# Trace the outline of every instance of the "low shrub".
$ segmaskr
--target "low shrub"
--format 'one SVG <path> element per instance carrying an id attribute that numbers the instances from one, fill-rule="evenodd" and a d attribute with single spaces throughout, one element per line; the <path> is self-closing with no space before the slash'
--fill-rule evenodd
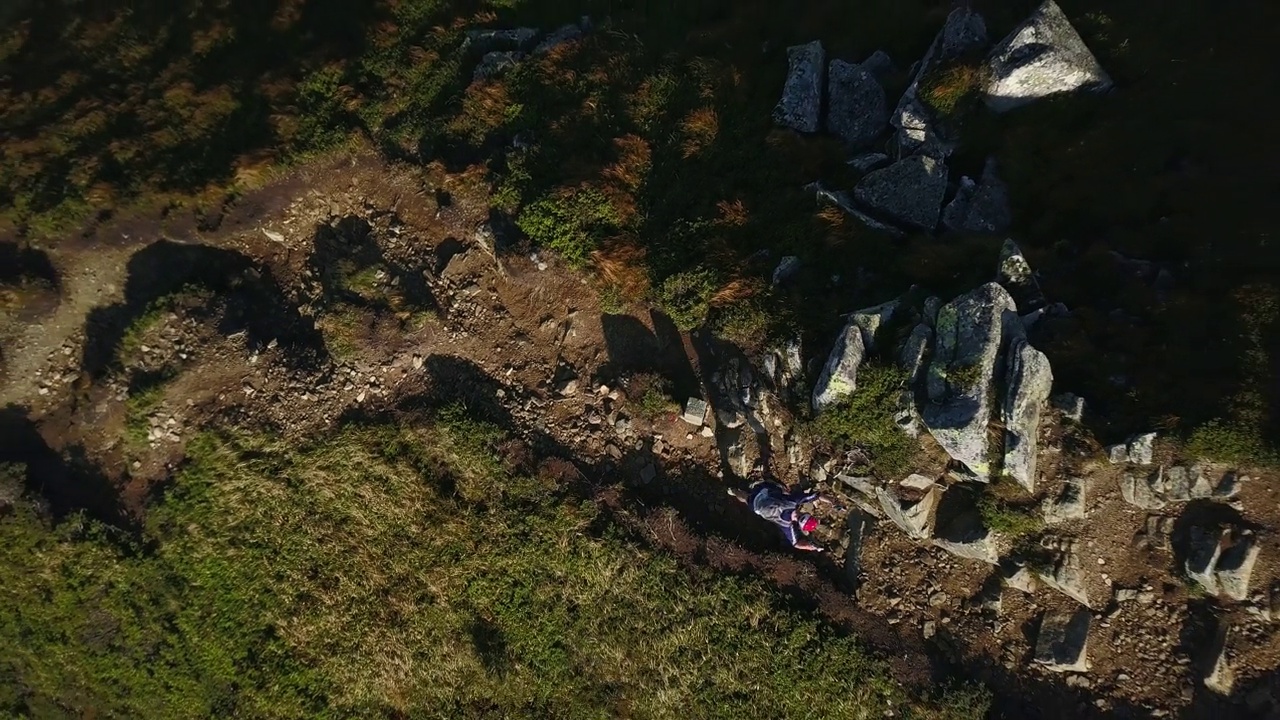
<path id="1" fill-rule="evenodd" d="M 893 365 L 865 363 L 859 368 L 856 390 L 837 404 L 824 409 L 808 427 L 811 433 L 838 449 L 861 448 L 871 456 L 875 472 L 889 478 L 898 478 L 909 470 L 920 446 L 899 428 L 894 418 L 900 395 L 906 384 L 907 372 Z"/>
<path id="2" fill-rule="evenodd" d="M 717 290 L 716 274 L 708 270 L 698 269 L 674 274 L 664 280 L 658 291 L 658 304 L 662 311 L 669 316 L 680 330 L 688 331 L 699 327 L 707 318 L 711 301 Z"/>

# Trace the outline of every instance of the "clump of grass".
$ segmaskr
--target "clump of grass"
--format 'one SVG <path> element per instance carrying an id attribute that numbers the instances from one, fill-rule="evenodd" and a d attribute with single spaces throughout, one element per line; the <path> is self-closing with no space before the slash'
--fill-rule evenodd
<path id="1" fill-rule="evenodd" d="M 946 379 L 948 384 L 961 391 L 966 392 L 976 388 L 984 379 L 982 363 L 976 363 L 950 368 L 946 371 Z"/>
<path id="2" fill-rule="evenodd" d="M 809 425 L 809 432 L 839 450 L 859 448 L 869 453 L 875 471 L 886 478 L 898 478 L 908 471 L 920 449 L 917 443 L 899 428 L 894 417 L 900 395 L 906 383 L 908 373 L 895 365 L 865 363 L 859 368 L 856 390 L 840 402 L 823 410 Z"/>
<path id="3" fill-rule="evenodd" d="M 706 320 L 717 286 L 716 273 L 703 269 L 675 273 L 665 279 L 659 288 L 657 300 L 660 307 L 673 321 L 680 330 L 691 330 L 697 328 Z"/>
<path id="4" fill-rule="evenodd" d="M 176 292 L 159 297 L 149 303 L 145 310 L 126 327 L 116 348 L 116 357 L 122 359 L 134 358 L 139 354 L 148 334 L 159 325 L 165 316 L 179 307 L 206 304 L 213 296 L 206 288 L 194 285 L 187 285 Z"/>
<path id="5" fill-rule="evenodd" d="M 12 506 L 20 500 L 24 492 L 25 479 L 27 474 L 26 464 L 7 462 L 0 462 L 0 509 Z"/>
<path id="6" fill-rule="evenodd" d="M 1026 495 L 1016 484 L 1007 481 L 999 480 L 984 488 L 978 500 L 977 505 L 984 527 L 1014 540 L 1038 533 L 1045 528 L 1045 524 L 1038 505 L 1026 498 L 1026 502 L 1017 502 Z"/>
<path id="7" fill-rule="evenodd" d="M 673 395 L 673 387 L 671 381 L 655 373 L 637 373 L 628 377 L 625 383 L 626 394 L 635 412 L 641 417 L 652 422 L 662 417 L 671 415 L 679 411 L 680 405 Z"/>
<path id="8" fill-rule="evenodd" d="M 954 117 L 968 108 L 986 82 L 987 70 L 981 64 L 959 64 L 940 68 L 922 78 L 919 87 L 919 94 L 924 103 L 942 117 Z"/>
<path id="9" fill-rule="evenodd" d="M 125 435 L 128 445 L 134 449 L 144 448 L 148 445 L 149 418 L 162 404 L 167 384 L 163 381 L 159 381 L 130 394 L 125 401 L 126 416 L 125 421 Z"/>
<path id="10" fill-rule="evenodd" d="M 1274 444 L 1263 435 L 1260 427 L 1239 422 L 1229 422 L 1214 420 L 1195 429 L 1187 440 L 1185 452 L 1195 457 L 1247 467 L 1272 467 L 1280 465 L 1280 456 Z"/>
<path id="11" fill-rule="evenodd" d="M 564 190 L 542 198 L 524 207 L 517 219 L 517 226 L 535 242 L 558 253 L 571 265 L 583 266 L 605 235 L 617 228 L 619 218 L 617 210 L 606 195 L 598 189 L 585 186 L 579 188 Z"/>
<path id="12" fill-rule="evenodd" d="M 367 312 L 360 308 L 347 303 L 338 303 L 324 312 L 317 318 L 316 325 L 323 335 L 326 347 L 331 355 L 340 361 L 349 360 L 357 354 L 369 329 L 370 320 Z"/>

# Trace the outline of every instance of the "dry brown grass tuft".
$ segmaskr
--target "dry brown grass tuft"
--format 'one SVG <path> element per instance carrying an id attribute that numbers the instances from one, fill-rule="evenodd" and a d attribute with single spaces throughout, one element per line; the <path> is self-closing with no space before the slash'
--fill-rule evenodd
<path id="1" fill-rule="evenodd" d="M 759 293 L 762 289 L 762 283 L 759 279 L 751 278 L 735 278 L 716 291 L 709 300 L 709 305 L 715 307 L 721 307 L 745 300 Z"/>
<path id="2" fill-rule="evenodd" d="M 511 104 L 509 91 L 505 82 L 498 81 L 472 83 L 466 90 L 463 99 L 463 109 L 450 123 L 449 128 L 450 132 L 465 136 L 474 142 L 482 142 L 487 135 L 501 126 L 505 121 L 507 111 Z"/>
<path id="3" fill-rule="evenodd" d="M 681 131 L 684 136 L 684 140 L 682 144 L 683 158 L 688 159 L 699 154 L 715 141 L 719 132 L 719 118 L 714 108 L 704 107 L 693 111 L 684 117 L 681 123 Z"/>
<path id="4" fill-rule="evenodd" d="M 646 267 L 646 250 L 631 238 L 618 238 L 607 242 L 602 248 L 591 252 L 591 259 L 600 277 L 616 288 L 623 299 L 630 301 L 640 300 L 649 293 L 649 279 Z"/>
<path id="5" fill-rule="evenodd" d="M 645 180 L 650 169 L 652 153 L 649 144 L 642 138 L 634 134 L 613 139 L 618 160 L 612 165 L 606 167 L 602 174 L 608 180 L 633 191 L 638 190 Z"/>
<path id="6" fill-rule="evenodd" d="M 741 199 L 730 200 L 721 200 L 716 205 L 719 216 L 717 222 L 721 225 L 728 227 L 740 227 L 745 226 L 749 219 L 749 212 L 745 205 Z"/>

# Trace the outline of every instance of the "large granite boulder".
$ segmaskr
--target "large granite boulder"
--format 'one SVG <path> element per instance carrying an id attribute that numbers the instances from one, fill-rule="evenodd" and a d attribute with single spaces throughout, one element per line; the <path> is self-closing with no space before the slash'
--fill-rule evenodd
<path id="1" fill-rule="evenodd" d="M 789 66 L 782 97 L 773 112 L 773 119 L 778 124 L 802 132 L 813 133 L 819 130 L 821 104 L 826 66 L 824 49 L 818 40 L 806 44 L 789 47 L 787 51 Z"/>
<path id="2" fill-rule="evenodd" d="M 935 485 L 924 492 L 918 500 L 905 499 L 882 487 L 876 488 L 876 495 L 887 518 L 915 540 L 927 540 L 932 536 L 938 505 L 943 491 Z"/>
<path id="3" fill-rule="evenodd" d="M 1042 621 L 1037 640 L 1034 661 L 1055 672 L 1085 672 L 1091 667 L 1087 658 L 1088 638 L 1092 621 L 1092 614 L 1086 610 L 1078 610 L 1073 613 L 1054 613 L 1046 615 Z"/>
<path id="4" fill-rule="evenodd" d="M 1189 542 L 1184 568 L 1187 576 L 1201 585 L 1209 594 L 1226 597 L 1239 601 L 1245 600 L 1249 594 L 1250 579 L 1261 549 L 1252 533 L 1234 528 L 1225 528 L 1216 533 L 1200 527 L 1192 527 L 1189 534 Z"/>
<path id="5" fill-rule="evenodd" d="M 849 149 L 856 150 L 871 144 L 888 126 L 888 108 L 883 88 L 873 74 L 859 65 L 837 59 L 831 61 L 828 68 L 828 107 L 826 119 L 826 130 L 840 138 Z"/>
<path id="6" fill-rule="evenodd" d="M 899 157 L 918 152 L 943 159 L 952 153 L 956 146 L 955 137 L 939 124 L 919 96 L 920 81 L 931 72 L 960 58 L 983 50 L 988 44 L 985 23 L 980 15 L 964 6 L 952 11 L 920 63 L 910 84 L 890 117 L 891 124 L 896 128 L 895 139 Z"/>
<path id="7" fill-rule="evenodd" d="M 954 199 L 946 207 L 942 215 L 943 224 L 953 231 L 978 234 L 1004 234 L 1013 222 L 1008 188 L 998 175 L 994 158 L 988 158 L 981 179 L 976 183 L 967 177 L 961 178 L 961 184 Z"/>
<path id="8" fill-rule="evenodd" d="M 988 481 L 991 474 L 988 428 L 996 402 L 995 371 L 1008 330 L 1017 320 L 1014 303 L 1006 291 L 996 283 L 988 283 L 942 306 L 937 318 L 935 348 L 926 379 L 928 402 L 923 406 L 922 419 L 932 435 L 951 457 L 965 464 L 978 479 Z"/>
<path id="9" fill-rule="evenodd" d="M 1028 344 L 1023 337 L 1011 339 L 1007 353 L 1007 378 L 1004 411 L 1005 437 L 1004 474 L 1017 482 L 1034 495 L 1037 469 L 1038 441 L 1041 411 L 1051 392 L 1053 377 L 1048 357 Z"/>
<path id="10" fill-rule="evenodd" d="M 947 183 L 947 170 L 944 161 L 923 155 L 915 155 L 903 159 L 885 168 L 869 172 L 854 188 L 854 199 L 868 209 L 892 221 L 917 229 L 930 231 L 936 228 Z"/>
<path id="11" fill-rule="evenodd" d="M 1045 97 L 1078 91 L 1107 91 L 1113 83 L 1054 0 L 1047 0 L 993 50 L 988 60 L 989 78 L 985 91 L 985 103 L 995 112 L 1005 112 Z"/>

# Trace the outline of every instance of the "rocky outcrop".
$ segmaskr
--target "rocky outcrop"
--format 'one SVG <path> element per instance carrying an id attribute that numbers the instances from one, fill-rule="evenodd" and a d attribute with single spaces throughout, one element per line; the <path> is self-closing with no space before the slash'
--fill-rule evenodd
<path id="1" fill-rule="evenodd" d="M 920 63 L 906 91 L 891 115 L 890 122 L 896 128 L 895 139 L 899 157 L 919 153 L 943 159 L 954 151 L 956 142 L 951 133 L 940 125 L 918 95 L 921 80 L 931 72 L 947 63 L 982 50 L 988 43 L 985 23 L 979 14 L 963 6 L 952 11 Z"/>
<path id="2" fill-rule="evenodd" d="M 1092 616 L 1088 610 L 1078 610 L 1073 613 L 1054 613 L 1046 615 L 1042 622 L 1036 643 L 1035 662 L 1054 672 L 1086 672 L 1090 667 L 1087 656 L 1088 637 L 1091 628 Z"/>
<path id="3" fill-rule="evenodd" d="M 918 437 L 921 429 L 921 420 L 916 404 L 915 390 L 925 373 L 928 350 L 933 340 L 933 329 L 924 322 L 917 324 L 904 344 L 899 354 L 899 365 L 908 372 L 907 382 L 900 395 L 895 413 L 895 422 L 905 433 L 912 437 Z"/>
<path id="4" fill-rule="evenodd" d="M 1044 584 L 1090 608 L 1090 600 L 1083 567 L 1073 542 L 1065 541 L 1059 544 L 1057 557 L 1051 568 L 1037 574 Z"/>
<path id="5" fill-rule="evenodd" d="M 1249 582 L 1261 549 L 1250 531 L 1243 531 L 1233 528 L 1225 528 L 1216 533 L 1203 528 L 1193 527 L 1189 534 L 1189 546 L 1184 566 L 1187 576 L 1198 583 L 1209 594 L 1241 600 L 1248 598 Z"/>
<path id="6" fill-rule="evenodd" d="M 1035 493 L 1041 410 L 1051 393 L 1053 377 L 1049 362 L 1045 355 L 1028 344 L 1024 338 L 1018 337 L 1010 342 L 1007 354 L 1007 375 L 1004 411 L 1005 437 L 1004 474 L 1017 482 L 1030 493 Z"/>
<path id="7" fill-rule="evenodd" d="M 882 487 L 875 489 L 876 496 L 886 517 L 912 538 L 918 540 L 927 540 L 932 536 L 937 509 L 941 496 L 941 489 L 934 485 L 917 500 L 904 499 Z"/>
<path id="8" fill-rule="evenodd" d="M 816 41 L 787 48 L 789 67 L 782 96 L 773 113 L 775 123 L 804 133 L 813 133 L 819 130 L 821 104 L 826 70 L 825 52 L 820 42 Z"/>
<path id="9" fill-rule="evenodd" d="M 819 411 L 853 392 L 856 388 L 857 372 L 866 354 L 862 331 L 850 321 L 837 338 L 835 345 L 814 387 L 812 398 L 812 406 L 815 412 Z"/>
<path id="10" fill-rule="evenodd" d="M 995 112 L 1005 112 L 1045 97 L 1078 91 L 1106 91 L 1113 83 L 1054 0 L 1048 0 L 993 49 L 988 61 L 989 78 L 985 91 L 985 102 Z"/>
<path id="11" fill-rule="evenodd" d="M 883 88 L 873 74 L 859 65 L 837 59 L 830 62 L 827 75 L 828 97 L 828 107 L 826 119 L 826 130 L 842 140 L 848 149 L 860 149 L 870 144 L 884 131 L 888 123 L 888 110 Z"/>
<path id="12" fill-rule="evenodd" d="M 1046 300 L 1030 266 L 1019 246 L 1011 238 L 1003 242 L 997 276 L 997 281 L 1010 293 L 1020 314 L 1027 314 L 1045 307 Z"/>
<path id="13" fill-rule="evenodd" d="M 1154 459 L 1154 444 L 1156 433 L 1150 432 L 1133 436 L 1126 443 L 1109 446 L 1104 450 L 1112 464 L 1131 463 L 1142 465 L 1151 465 Z"/>
<path id="14" fill-rule="evenodd" d="M 1046 524 L 1058 524 L 1066 521 L 1084 519 L 1086 515 L 1086 482 L 1081 478 L 1073 478 L 1067 478 L 1059 496 L 1055 499 L 1046 499 L 1042 506 L 1044 516 Z"/>
<path id="15" fill-rule="evenodd" d="M 812 403 L 815 412 L 856 390 L 857 371 L 867 352 L 875 348 L 877 334 L 881 326 L 889 320 L 899 305 L 899 301 L 893 300 L 876 306 L 856 311 L 850 315 L 848 323 L 842 331 L 814 388 Z"/>
<path id="16" fill-rule="evenodd" d="M 928 402 L 924 405 L 922 417 L 932 435 L 951 457 L 963 463 L 980 480 L 989 480 L 991 473 L 988 428 L 996 400 L 993 379 L 1010 318 L 1016 318 L 1013 302 L 1006 291 L 997 284 L 989 283 L 949 303 L 940 310 L 936 325 L 935 349 L 926 380 Z"/>
<path id="17" fill-rule="evenodd" d="M 957 232 L 979 234 L 1004 234 L 1013 222 L 1008 189 L 1004 182 L 999 178 L 994 158 L 988 158 L 981 179 L 976 183 L 968 177 L 962 177 L 956 196 L 946 207 L 942 215 L 942 221 L 947 228 Z"/>
<path id="18" fill-rule="evenodd" d="M 869 210 L 903 226 L 924 230 L 933 230 L 938 224 L 941 205 L 947 187 L 947 169 L 942 161 L 928 156 L 918 155 L 903 159 L 885 168 L 870 172 L 855 186 L 853 196 L 856 201 Z"/>

